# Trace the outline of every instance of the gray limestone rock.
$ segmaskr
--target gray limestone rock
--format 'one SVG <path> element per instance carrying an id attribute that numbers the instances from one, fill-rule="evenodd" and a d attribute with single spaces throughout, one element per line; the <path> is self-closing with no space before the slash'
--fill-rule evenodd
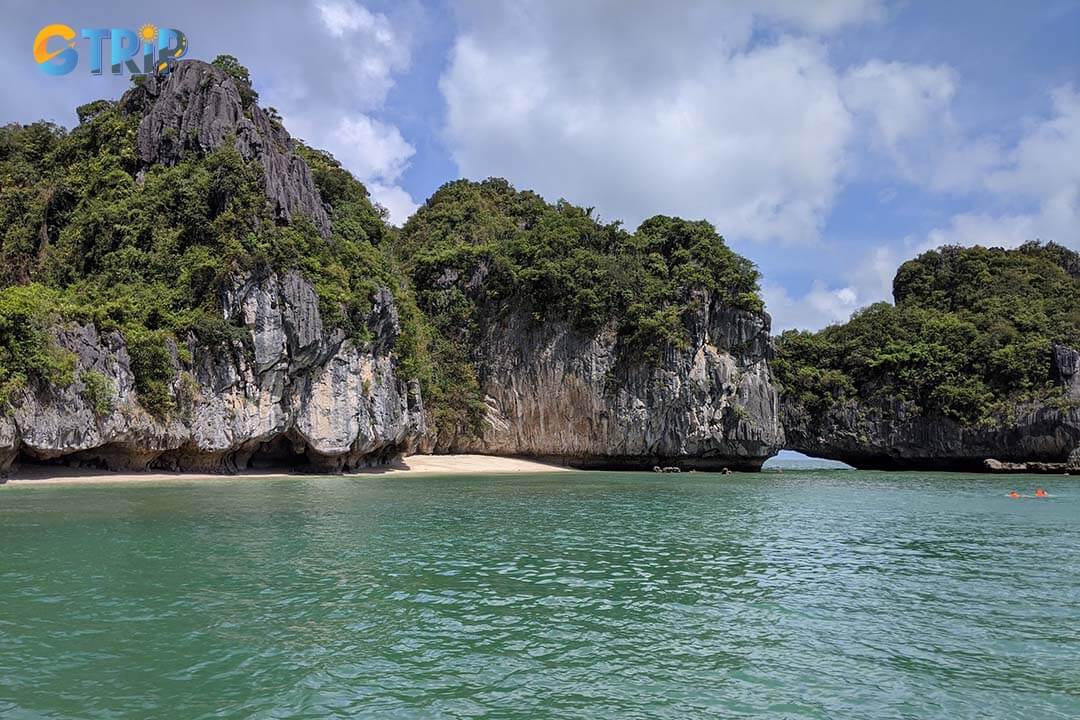
<path id="1" fill-rule="evenodd" d="M 1080 353 L 1068 346 L 1056 344 L 1052 346 L 1051 361 L 1051 376 L 1053 380 L 1065 388 L 1070 398 L 1080 398 Z"/>
<path id="2" fill-rule="evenodd" d="M 183 363 L 173 347 L 176 364 L 172 392 L 176 408 L 167 421 L 154 416 L 141 406 L 125 343 L 118 333 L 99 334 L 93 326 L 72 324 L 55 328 L 56 341 L 76 356 L 76 380 L 67 387 L 31 383 L 0 421 L 0 471 L 6 471 L 19 456 L 30 461 L 54 461 L 124 470 L 153 468 L 229 472 L 261 464 L 300 467 L 320 471 L 338 471 L 388 462 L 414 447 L 424 433 L 423 406 L 417 383 L 400 379 L 391 349 L 397 332 L 397 311 L 390 291 L 380 289 L 369 323 L 377 335 L 370 347 L 360 347 L 323 327 L 316 294 L 308 281 L 297 273 L 237 276 L 220 300 L 223 314 L 246 333 L 246 339 L 213 348 L 190 346 L 191 363 Z M 99 374 L 109 395 L 106 412 L 88 396 L 87 373 Z"/>
<path id="3" fill-rule="evenodd" d="M 1020 468 L 1064 468 L 1066 463 L 1080 465 L 1080 409 L 1074 401 L 1080 397 L 1080 353 L 1065 345 L 1054 345 L 1051 354 L 1051 378 L 1065 389 L 1065 402 L 1020 404 L 985 423 L 967 426 L 948 418 L 923 415 L 913 404 L 896 399 L 886 402 L 865 403 L 849 402 L 821 413 L 811 413 L 793 398 L 783 398 L 782 416 L 789 447 L 809 455 L 839 460 L 860 468 L 871 468 L 1005 471 Z"/>
<path id="4" fill-rule="evenodd" d="M 1007 463 L 1064 463 L 1080 444 L 1080 407 L 1032 403 L 1011 408 L 1009 416 L 1002 416 L 989 423 L 968 427 L 948 418 L 922 415 L 909 403 L 896 399 L 884 404 L 847 403 L 820 413 L 810 413 L 790 397 L 782 402 L 782 415 L 788 447 L 812 456 L 841 460 L 858 468 L 959 470 L 976 471 L 985 469 L 984 460 L 991 458 Z"/>
<path id="5" fill-rule="evenodd" d="M 652 468 L 655 464 L 705 469 L 737 468 L 754 469 L 783 446 L 783 432 L 778 419 L 779 402 L 767 361 L 771 352 L 768 315 L 729 309 L 703 295 L 699 311 L 688 320 L 691 341 L 685 350 L 668 349 L 659 363 L 643 360 L 609 328 L 594 335 L 583 335 L 562 322 L 535 323 L 527 312 L 488 316 L 483 322 L 483 338 L 473 353 L 488 410 L 481 437 L 465 432 L 444 437 L 428 437 L 424 446 L 437 452 L 468 452 L 542 457 L 584 467 Z"/>
<path id="6" fill-rule="evenodd" d="M 281 125 L 272 121 L 265 111 L 253 103 L 245 108 L 233 79 L 223 71 L 203 61 L 185 60 L 178 62 L 166 76 L 150 76 L 138 87 L 128 92 L 121 101 L 122 106 L 146 111 L 137 130 L 137 146 L 140 160 L 145 163 L 175 164 L 189 153 L 207 154 L 230 140 L 245 160 L 258 160 L 263 168 L 267 198 L 276 217 L 283 221 L 292 221 L 298 213 L 308 216 L 325 238 L 330 236 L 330 219 L 306 162 L 294 152 L 292 139 Z"/>

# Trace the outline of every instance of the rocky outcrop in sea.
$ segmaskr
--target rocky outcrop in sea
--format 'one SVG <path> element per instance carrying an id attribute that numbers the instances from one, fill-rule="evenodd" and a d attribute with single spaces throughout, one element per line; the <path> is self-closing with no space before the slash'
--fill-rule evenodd
<path id="1" fill-rule="evenodd" d="M 1028 463 L 1031 469 L 1049 464 L 1054 471 L 1071 467 L 1080 469 L 1080 408 L 1074 400 L 1080 399 L 1080 352 L 1058 344 L 1052 349 L 1050 375 L 1062 386 L 1063 396 L 1057 401 L 1019 403 L 978 425 L 965 425 L 949 418 L 924 415 L 911 403 L 896 399 L 886 402 L 850 401 L 830 408 L 822 413 L 811 413 L 787 396 L 782 403 L 782 417 L 788 448 L 814 456 L 842 461 L 861 469 L 920 469 L 982 471 L 1023 471 Z"/>
<path id="2" fill-rule="evenodd" d="M 725 308 L 713 298 L 701 296 L 697 311 L 686 320 L 689 342 L 685 349 L 667 348 L 658 362 L 643 358 L 610 328 L 589 336 L 562 322 L 535 322 L 528 312 L 481 313 L 481 339 L 472 353 L 487 409 L 483 434 L 464 433 L 426 438 L 426 448 L 439 452 L 465 452 L 549 458 L 580 467 L 650 469 L 656 465 L 679 466 L 685 469 L 756 469 L 783 446 L 783 432 L 779 422 L 779 401 L 768 364 L 771 351 L 768 314 Z"/>
<path id="3" fill-rule="evenodd" d="M 424 411 L 418 383 L 400 376 L 392 349 L 400 331 L 395 300 L 387 288 L 377 290 L 367 324 L 371 338 L 360 342 L 324 325 L 315 289 L 299 272 L 237 274 L 218 300 L 220 312 L 235 329 L 235 337 L 207 348 L 192 337 L 166 348 L 173 362 L 168 392 L 172 410 L 165 416 L 148 411 L 138 393 L 127 344 L 119 332 L 100 332 L 91 324 L 65 323 L 53 329 L 56 343 L 76 357 L 75 382 L 63 388 L 35 379 L 11 399 L 8 411 L 0 417 L 0 472 L 7 471 L 16 460 L 54 461 L 119 470 L 161 469 L 230 472 L 261 465 L 334 472 L 385 463 L 412 449 L 424 433 Z M 176 163 L 189 153 L 207 153 L 231 141 L 244 158 L 261 163 L 267 200 L 280 223 L 305 215 L 328 237 L 331 221 L 306 163 L 294 150 L 289 134 L 254 103 L 244 107 L 234 81 L 221 70 L 201 61 L 183 61 L 168 76 L 151 76 L 123 96 L 120 107 L 141 116 L 137 136 L 138 157 L 142 163 Z"/>

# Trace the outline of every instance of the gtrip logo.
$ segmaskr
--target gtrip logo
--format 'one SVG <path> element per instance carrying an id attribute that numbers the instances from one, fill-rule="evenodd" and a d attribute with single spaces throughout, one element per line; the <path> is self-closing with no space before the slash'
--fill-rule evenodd
<path id="1" fill-rule="evenodd" d="M 33 55 L 39 69 L 47 75 L 58 76 L 69 74 L 78 65 L 79 57 L 77 36 L 83 39 L 89 52 L 90 74 L 103 75 L 103 46 L 107 41 L 110 75 L 122 75 L 125 70 L 132 75 L 148 74 L 157 71 L 163 71 L 187 53 L 188 47 L 185 33 L 173 28 L 160 28 L 151 24 L 143 24 L 137 32 L 126 28 L 82 28 L 80 34 L 66 24 L 50 24 L 40 29 L 34 41 Z M 141 65 L 136 61 L 141 58 Z"/>

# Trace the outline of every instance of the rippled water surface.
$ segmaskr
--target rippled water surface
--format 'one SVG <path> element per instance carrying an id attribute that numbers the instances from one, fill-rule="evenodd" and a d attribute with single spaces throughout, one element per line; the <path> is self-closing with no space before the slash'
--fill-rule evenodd
<path id="1" fill-rule="evenodd" d="M 813 471 L 786 474 L 665 476 L 595 473 L 500 477 L 362 477 L 0 488 L 0 718 L 327 718 L 331 717 L 648 718 L 1080 718 L 1080 479 Z M 1005 498 L 1010 488 L 1031 494 L 1037 481 L 1055 495 L 1047 500 Z"/>

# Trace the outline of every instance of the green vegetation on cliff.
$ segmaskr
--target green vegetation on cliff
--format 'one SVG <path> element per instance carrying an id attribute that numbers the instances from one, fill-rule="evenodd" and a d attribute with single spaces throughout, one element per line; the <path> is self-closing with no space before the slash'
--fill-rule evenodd
<path id="1" fill-rule="evenodd" d="M 903 264 L 895 275 L 893 290 L 896 305 L 877 303 L 855 314 L 847 323 L 830 326 L 816 333 L 788 331 L 779 338 L 774 368 L 785 394 L 816 413 L 837 402 L 852 399 L 868 401 L 896 398 L 914 402 L 920 411 L 970 423 L 987 421 L 1007 403 L 1056 395 L 1050 379 L 1052 343 L 1080 346 L 1080 256 L 1060 245 L 1031 242 L 1016 249 L 947 247 L 931 251 Z"/>
<path id="2" fill-rule="evenodd" d="M 218 305 L 221 287 L 240 271 L 299 269 L 314 282 L 326 320 L 362 342 L 366 337 L 365 320 L 375 288 L 385 284 L 400 298 L 406 323 L 415 317 L 401 274 L 381 245 L 392 232 L 362 186 L 328 154 L 298 145 L 297 149 L 310 165 L 321 196 L 333 206 L 333 236 L 327 242 L 305 217 L 285 226 L 274 222 L 266 203 L 262 168 L 256 160 L 246 162 L 230 143 L 204 155 L 191 154 L 175 165 L 141 165 L 134 145 L 141 113 L 120 103 L 98 101 L 78 108 L 80 124 L 70 132 L 50 123 L 0 127 L 0 371 L 2 395 L 34 378 L 71 381 L 45 327 L 62 318 L 94 323 L 102 331 L 121 330 L 128 342 L 137 384 L 145 404 L 162 415 L 172 408 L 168 387 L 173 375 L 169 346 L 190 337 L 207 346 L 246 335 L 224 321 Z M 246 70 L 226 58 L 226 71 L 246 76 Z"/>
<path id="3" fill-rule="evenodd" d="M 606 326 L 613 326 L 638 358 L 657 359 L 665 346 L 684 346 L 688 341 L 684 318 L 701 296 L 693 291 L 704 290 L 731 307 L 761 311 L 757 270 L 749 261 L 730 250 L 709 222 L 657 216 L 644 221 L 634 234 L 623 230 L 619 222 L 602 223 L 591 212 L 562 200 L 552 205 L 532 191 L 517 191 L 503 179 L 491 179 L 481 182 L 459 180 L 442 186 L 403 227 L 397 251 L 411 277 L 420 307 L 433 324 L 434 385 L 431 400 L 447 424 L 474 425 L 484 409 L 469 358 L 469 348 L 481 340 L 475 334 L 478 313 L 528 312 L 535 321 L 567 321 L 583 333 L 593 333 Z"/>
<path id="4" fill-rule="evenodd" d="M 719 294 L 733 307 L 759 311 L 763 306 L 757 294 L 758 274 L 752 263 L 731 251 L 709 223 L 661 216 L 648 219 L 632 234 L 622 230 L 620 222 L 602 223 L 590 211 L 561 200 L 552 206 L 533 191 L 517 191 L 503 179 L 490 179 L 484 182 L 454 181 L 441 187 L 403 228 L 400 248 L 427 308 L 444 301 L 446 285 L 455 285 L 456 322 L 468 314 L 464 283 L 446 282 L 448 272 L 464 277 L 481 268 L 484 276 L 471 301 L 497 301 L 530 311 L 537 320 L 566 319 L 585 332 L 593 332 L 614 320 L 627 338 L 643 348 L 686 342 L 682 319 L 694 299 L 693 289 Z"/>

